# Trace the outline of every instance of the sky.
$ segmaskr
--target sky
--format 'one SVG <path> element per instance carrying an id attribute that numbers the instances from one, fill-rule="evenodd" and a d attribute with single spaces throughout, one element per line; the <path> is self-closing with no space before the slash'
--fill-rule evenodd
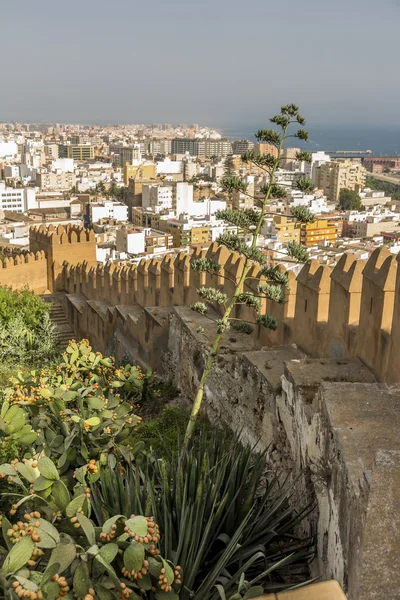
<path id="1" fill-rule="evenodd" d="M 400 125 L 400 80 L 398 68 L 399 50 L 400 0 L 200 0 L 63 0 L 8 1 L 2 0 L 0 15 L 0 121 L 38 121 L 68 123 L 197 123 L 220 127 L 239 126 L 265 121 L 283 103 L 298 103 L 308 122 L 329 125 Z"/>

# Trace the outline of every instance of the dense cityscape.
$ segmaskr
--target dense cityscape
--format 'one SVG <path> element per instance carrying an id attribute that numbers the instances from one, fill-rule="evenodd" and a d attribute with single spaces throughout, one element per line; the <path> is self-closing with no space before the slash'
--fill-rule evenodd
<path id="1" fill-rule="evenodd" d="M 136 1 L 132 0 L 51 2 L 4 2 L 0 14 L 0 450 L 0 600 L 400 600 L 400 129 L 398 61 L 400 0 L 279 0 Z"/>
<path id="2" fill-rule="evenodd" d="M 249 150 L 261 155 L 275 155 L 277 149 L 269 144 L 222 138 L 218 131 L 197 124 L 173 126 L 168 124 L 103 126 L 20 124 L 0 124 L 0 242 L 3 255 L 15 248 L 23 252 L 29 250 L 29 228 L 33 225 L 78 225 L 93 228 L 96 235 L 98 262 L 135 263 L 144 258 L 162 257 L 165 253 L 187 251 L 197 247 L 206 248 L 223 233 L 232 229 L 218 217 L 218 212 L 227 208 L 243 209 L 256 207 L 260 191 L 268 181 L 268 175 L 260 168 L 241 159 Z M 310 163 L 295 159 L 299 148 L 286 147 L 274 179 L 285 191 L 285 198 L 270 198 L 267 216 L 257 243 L 273 262 L 279 262 L 290 268 L 299 268 L 284 260 L 289 242 L 304 245 L 310 257 L 328 265 L 335 265 L 342 254 L 350 250 L 360 259 L 367 259 L 376 247 L 386 245 L 394 254 L 400 250 L 400 226 L 400 158 L 396 156 L 373 156 L 370 151 L 312 152 Z M 246 192 L 226 193 L 220 182 L 227 175 L 240 175 L 247 184 Z M 312 222 L 302 223 L 295 218 L 292 208 L 306 207 L 314 217 Z M 314 189 L 303 192 L 297 189 L 296 182 L 303 177 L 310 178 Z"/>

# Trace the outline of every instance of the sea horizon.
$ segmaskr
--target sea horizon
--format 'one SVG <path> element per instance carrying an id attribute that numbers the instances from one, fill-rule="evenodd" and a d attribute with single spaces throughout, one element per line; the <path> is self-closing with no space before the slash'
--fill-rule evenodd
<path id="1" fill-rule="evenodd" d="M 400 155 L 400 126 L 365 126 L 341 125 L 337 126 L 331 125 L 310 125 L 307 129 L 309 133 L 309 142 L 305 143 L 293 138 L 289 140 L 291 146 L 306 148 L 311 151 L 330 151 L 353 150 L 371 150 L 374 155 Z M 240 126 L 222 127 L 218 129 L 223 136 L 231 140 L 246 139 L 256 142 L 255 133 L 261 126 L 244 125 Z"/>

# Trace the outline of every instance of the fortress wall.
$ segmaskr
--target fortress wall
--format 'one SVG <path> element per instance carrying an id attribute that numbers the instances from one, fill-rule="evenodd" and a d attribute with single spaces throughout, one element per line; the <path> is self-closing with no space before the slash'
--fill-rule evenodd
<path id="1" fill-rule="evenodd" d="M 380 381 L 400 381 L 400 351 L 394 341 L 400 335 L 400 277 L 397 273 L 397 260 L 384 247 L 375 251 L 367 263 L 356 260 L 352 254 L 344 255 L 333 270 L 314 261 L 305 264 L 297 277 L 288 271 L 289 280 L 283 304 L 262 298 L 262 308 L 277 319 L 278 327 L 275 332 L 256 326 L 252 335 L 254 342 L 259 348 L 294 343 L 310 357 L 344 358 L 354 356 L 359 357 L 375 374 Z M 65 264 L 60 278 L 67 293 L 82 293 L 90 300 L 104 300 L 112 306 L 135 306 L 150 307 L 187 306 L 199 300 L 196 290 L 201 286 L 216 287 L 231 297 L 243 266 L 243 257 L 214 245 L 206 252 L 197 250 L 192 255 L 181 253 L 175 258 L 166 255 L 163 259 L 143 260 L 137 265 L 118 267 L 111 263 L 97 266 L 85 261 L 75 265 Z M 191 268 L 191 262 L 197 258 L 206 256 L 219 262 L 221 269 L 218 274 L 198 273 Z M 239 305 L 231 316 L 254 322 L 254 312 L 246 306 Z M 253 277 L 245 285 L 245 291 L 256 292 L 260 280 L 258 267 L 254 266 L 249 274 Z M 222 306 L 215 306 L 216 311 L 222 314 Z"/>
<path id="2" fill-rule="evenodd" d="M 400 385 L 391 388 L 377 383 L 371 371 L 356 358 L 332 358 L 312 359 L 292 346 L 278 346 L 259 350 L 253 336 L 229 332 L 222 337 L 221 349 L 207 384 L 203 408 L 213 420 L 224 422 L 234 430 L 240 430 L 243 439 L 268 451 L 271 468 L 277 469 L 281 476 L 291 476 L 294 507 L 303 507 L 309 502 L 315 502 L 315 507 L 303 523 L 304 532 L 316 532 L 318 551 L 312 566 L 312 575 L 337 579 L 348 594 L 349 600 L 380 600 L 395 596 L 400 587 L 400 576 L 392 571 L 392 558 L 383 553 L 379 554 L 380 573 L 391 573 L 386 579 L 368 576 L 369 586 L 363 585 L 363 574 L 368 573 L 376 561 L 374 549 L 374 523 L 384 520 L 387 528 L 378 532 L 381 539 L 399 540 L 393 524 L 393 515 L 400 500 L 400 490 L 391 484 L 391 477 L 400 477 L 400 461 L 382 463 L 381 455 L 389 456 L 400 451 L 398 428 L 400 400 Z M 98 331 L 93 337 L 95 349 L 136 360 L 174 382 L 188 402 L 193 400 L 202 372 L 214 330 L 208 319 L 183 306 L 147 308 L 136 306 L 111 306 L 103 301 L 86 301 L 84 296 L 71 295 L 66 298 L 77 315 L 81 333 L 84 326 Z M 391 494 L 379 503 L 377 497 L 387 485 Z M 197 333 L 200 326 L 204 327 L 205 335 Z"/>
<path id="3" fill-rule="evenodd" d="M 43 293 L 48 289 L 47 284 L 47 264 L 45 255 L 43 251 L 31 252 L 25 255 L 18 255 L 14 257 L 5 258 L 3 263 L 0 262 L 0 286 L 9 286 L 14 289 L 20 289 L 28 285 L 34 292 L 39 294 Z"/>

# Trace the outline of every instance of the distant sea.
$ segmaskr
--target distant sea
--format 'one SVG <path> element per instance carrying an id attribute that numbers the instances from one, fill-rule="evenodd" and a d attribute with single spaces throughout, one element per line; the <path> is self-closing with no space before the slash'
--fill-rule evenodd
<path id="1" fill-rule="evenodd" d="M 392 127 L 350 126 L 310 126 L 306 127 L 309 133 L 309 142 L 305 144 L 296 139 L 291 138 L 285 146 L 300 147 L 312 151 L 357 150 L 371 150 L 374 155 L 400 155 L 400 126 Z M 261 127 L 257 126 L 228 127 L 220 129 L 221 134 L 231 140 L 240 139 L 247 139 L 255 141 L 254 133 Z M 268 127 L 267 123 L 264 127 Z"/>

